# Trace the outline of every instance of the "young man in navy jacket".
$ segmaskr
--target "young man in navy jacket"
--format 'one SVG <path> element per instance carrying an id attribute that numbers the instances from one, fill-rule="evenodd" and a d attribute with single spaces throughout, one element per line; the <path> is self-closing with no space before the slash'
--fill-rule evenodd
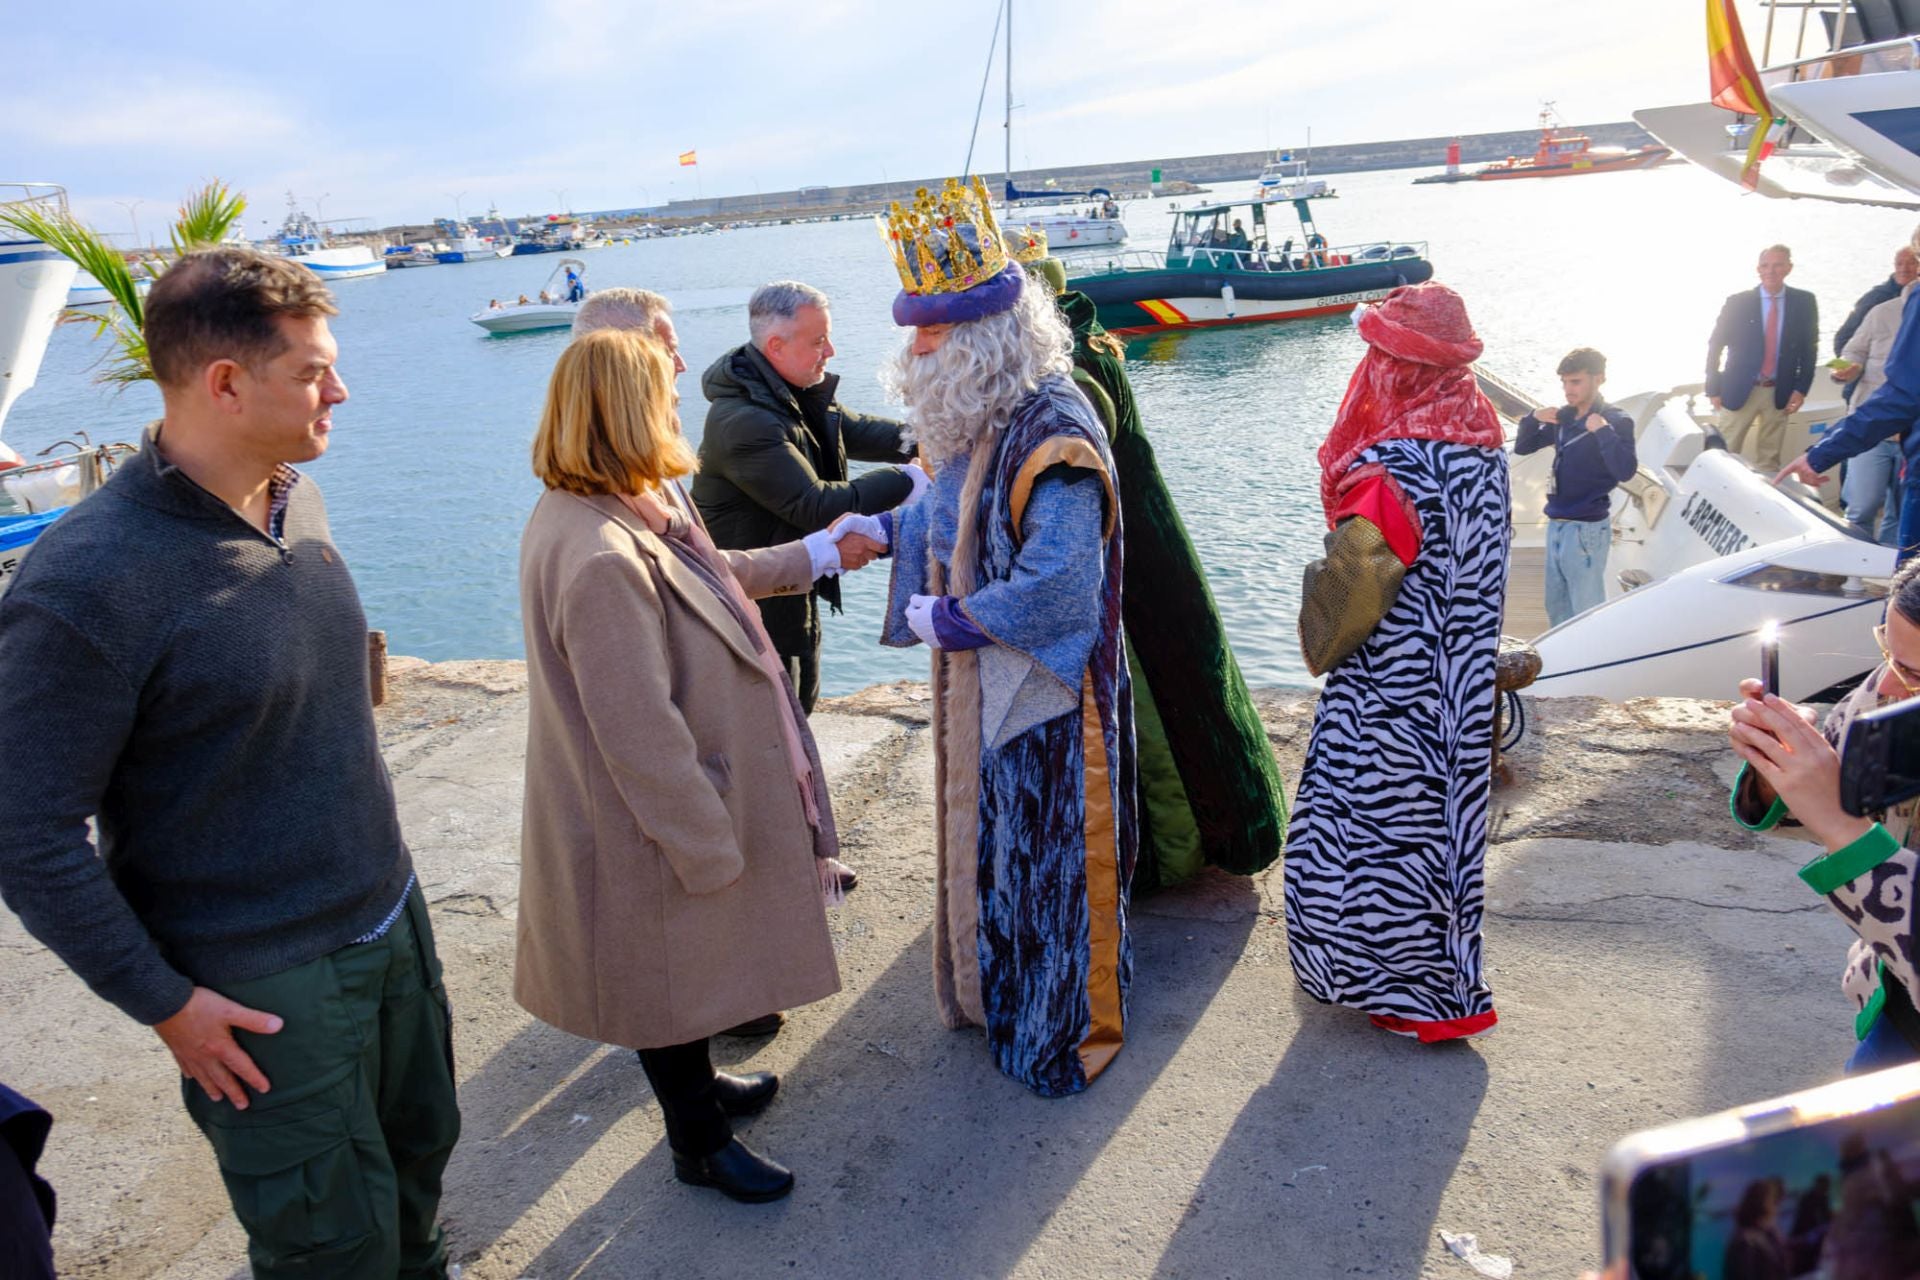
<path id="1" fill-rule="evenodd" d="M 1637 470 L 1632 419 L 1603 401 L 1598 391 L 1605 380 L 1606 359 L 1598 350 L 1582 347 L 1569 352 L 1557 366 L 1567 403 L 1557 409 L 1536 410 L 1521 418 L 1513 452 L 1521 457 L 1549 447 L 1555 450 L 1547 515 L 1546 605 L 1550 625 L 1556 626 L 1578 613 L 1604 602 L 1605 570 L 1611 541 L 1610 494 L 1614 487 L 1632 477 Z"/>

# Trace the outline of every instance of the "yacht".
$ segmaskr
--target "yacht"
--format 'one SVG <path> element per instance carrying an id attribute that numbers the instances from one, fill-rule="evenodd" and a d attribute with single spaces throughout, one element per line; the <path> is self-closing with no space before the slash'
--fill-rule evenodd
<path id="1" fill-rule="evenodd" d="M 586 266 L 580 259 L 568 257 L 561 260 L 555 267 L 535 300 L 522 300 L 511 304 L 490 306 L 470 316 L 470 321 L 490 334 L 502 335 L 557 328 L 570 327 L 586 294 Z"/>
<path id="2" fill-rule="evenodd" d="M 78 272 L 75 264 L 48 245 L 0 225 L 0 434 L 11 405 L 34 384 L 46 345 L 63 310 Z M 65 217 L 68 211 L 65 188 L 50 183 L 0 182 L 0 210 L 28 210 Z"/>
<path id="3" fill-rule="evenodd" d="M 289 192 L 287 216 L 275 238 L 262 247 L 297 261 L 322 279 L 328 281 L 385 273 L 388 264 L 365 244 L 334 244 L 329 241 L 321 225 L 297 206 L 294 196 Z"/>

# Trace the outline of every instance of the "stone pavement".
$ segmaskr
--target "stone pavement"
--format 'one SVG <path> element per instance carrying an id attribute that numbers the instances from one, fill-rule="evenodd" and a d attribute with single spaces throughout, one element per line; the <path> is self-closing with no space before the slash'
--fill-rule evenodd
<path id="1" fill-rule="evenodd" d="M 633 1057 L 533 1023 L 510 999 L 525 698 L 519 663 L 400 664 L 381 724 L 404 822 L 430 900 L 454 1003 L 465 1134 L 449 1173 L 444 1215 L 468 1280 L 646 1276 L 1397 1277 L 1473 1277 L 1438 1241 L 1439 1230 L 1476 1232 L 1484 1251 L 1513 1258 L 1516 1276 L 1569 1280 L 1597 1257 L 1596 1167 L 1605 1148 L 1628 1131 L 1800 1088 L 1835 1077 L 1851 1041 L 1837 980 L 1849 934 L 1793 876 L 1807 845 L 1742 833 L 1726 819 L 1724 708 L 1689 702 L 1533 702 L 1516 785 L 1496 794 L 1486 947 L 1502 1025 L 1486 1040 L 1423 1049 L 1300 995 L 1286 963 L 1278 868 L 1251 880 L 1212 876 L 1136 904 L 1136 981 L 1126 1049 L 1092 1090 L 1071 1100 L 1039 1100 L 992 1068 L 978 1032 L 943 1031 L 932 1013 L 928 943 L 933 898 L 930 766 L 925 690 L 902 684 L 826 702 L 815 720 L 857 892 L 832 918 L 845 989 L 803 1010 L 770 1042 L 715 1041 L 722 1067 L 782 1073 L 782 1096 L 742 1136 L 797 1170 L 790 1200 L 753 1208 L 674 1183 L 657 1108 Z M 178 1106 L 178 1079 L 157 1039 L 93 997 L 8 916 L 0 920 L 1 1075 L 57 1116 L 45 1171 L 59 1187 L 62 1275 L 176 1279 L 244 1275 L 244 1248 L 207 1149 Z M 1308 733 L 1310 695 L 1262 693 L 1262 710 L 1291 786 Z"/>

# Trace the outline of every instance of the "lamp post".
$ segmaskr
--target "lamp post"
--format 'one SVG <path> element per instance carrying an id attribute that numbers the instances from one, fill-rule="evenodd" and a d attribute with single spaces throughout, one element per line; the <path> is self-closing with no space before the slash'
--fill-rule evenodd
<path id="1" fill-rule="evenodd" d="M 330 193 L 326 193 L 316 199 L 316 223 L 323 232 L 325 228 L 324 211 L 324 200 L 330 197 Z"/>
<path id="2" fill-rule="evenodd" d="M 140 246 L 140 235 L 136 211 L 139 206 L 144 203 L 144 199 L 136 199 L 129 201 L 114 201 L 128 211 L 133 233 L 133 247 L 137 250 Z"/>
<path id="3" fill-rule="evenodd" d="M 462 201 L 468 191 L 462 191 L 458 193 L 450 193 L 452 199 L 456 206 L 456 220 L 458 224 L 464 224 L 464 218 Z"/>
<path id="4" fill-rule="evenodd" d="M 562 189 L 553 189 L 557 202 L 558 202 L 556 212 L 564 213 L 569 211 L 567 205 L 566 192 Z"/>

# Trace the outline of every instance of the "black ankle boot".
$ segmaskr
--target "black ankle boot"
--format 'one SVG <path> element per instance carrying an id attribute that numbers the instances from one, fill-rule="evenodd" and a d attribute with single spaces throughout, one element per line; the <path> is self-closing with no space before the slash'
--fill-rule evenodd
<path id="1" fill-rule="evenodd" d="M 745 1076 L 734 1076 L 716 1071 L 713 1088 L 714 1096 L 728 1117 L 741 1117 L 757 1114 L 766 1108 L 777 1091 L 779 1083 L 777 1075 L 769 1072 L 756 1073 Z"/>
<path id="2" fill-rule="evenodd" d="M 786 1196 L 794 1186 L 794 1175 L 786 1168 L 757 1154 L 735 1138 L 717 1152 L 702 1158 L 673 1153 L 676 1178 L 685 1183 L 715 1188 L 736 1201 L 751 1203 L 769 1202 Z"/>

